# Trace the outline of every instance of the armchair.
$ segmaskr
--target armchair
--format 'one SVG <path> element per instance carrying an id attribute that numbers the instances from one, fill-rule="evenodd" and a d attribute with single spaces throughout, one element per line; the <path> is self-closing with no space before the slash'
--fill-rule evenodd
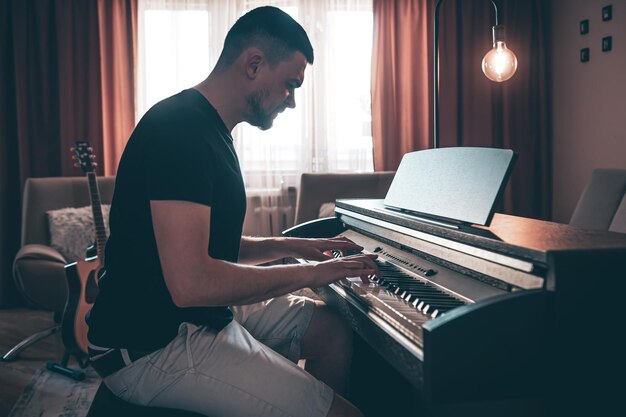
<path id="1" fill-rule="evenodd" d="M 626 169 L 595 169 L 580 198 L 577 203 L 569 224 L 578 227 L 616 232 L 626 233 Z"/>
<path id="2" fill-rule="evenodd" d="M 395 171 L 382 171 L 367 173 L 302 173 L 300 187 L 297 200 L 295 218 L 295 224 L 299 224 L 324 216 L 324 205 L 328 204 L 333 205 L 336 199 L 349 198 L 384 198 L 395 175 Z M 335 208 L 331 207 L 327 214 L 331 214 Z"/>
<path id="3" fill-rule="evenodd" d="M 13 277 L 19 292 L 30 306 L 51 311 L 55 316 L 55 322 L 59 323 L 67 297 L 67 287 L 64 266 L 69 260 L 56 249 L 50 246 L 50 235 L 46 213 L 51 210 L 71 207 L 76 208 L 89 206 L 91 201 L 86 177 L 54 177 L 50 178 L 28 178 L 25 184 L 22 205 L 21 247 L 16 256 L 13 265 Z M 21 352 L 37 341 L 57 332 L 60 328 L 59 324 L 29 336 L 2 356 L 3 361 L 9 361 L 17 358 Z M 110 204 L 113 193 L 115 177 L 102 177 L 97 180 L 102 204 Z"/>

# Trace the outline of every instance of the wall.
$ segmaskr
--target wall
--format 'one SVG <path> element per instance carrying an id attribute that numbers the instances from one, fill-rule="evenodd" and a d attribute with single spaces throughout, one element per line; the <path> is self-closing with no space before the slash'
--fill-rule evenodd
<path id="1" fill-rule="evenodd" d="M 626 168 L 626 0 L 552 0 L 552 117 L 553 155 L 553 189 L 552 216 L 554 221 L 567 223 L 591 173 L 594 168 Z M 612 36 L 613 51 L 602 53 L 601 46 L 602 37 Z M 602 7 L 611 4 L 613 9 L 612 20 L 603 22 L 601 16 Z M 585 63 L 580 62 L 580 48 L 590 47 L 590 60 Z M 589 34 L 581 35 L 579 31 L 579 22 L 589 18 Z"/>

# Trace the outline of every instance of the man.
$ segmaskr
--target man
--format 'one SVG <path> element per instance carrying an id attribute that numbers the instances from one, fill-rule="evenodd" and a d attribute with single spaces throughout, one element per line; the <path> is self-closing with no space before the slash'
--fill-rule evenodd
<path id="1" fill-rule="evenodd" d="M 88 316 L 91 360 L 111 391 L 122 399 L 138 404 L 190 410 L 213 416 L 361 416 L 360 412 L 340 395 L 345 392 L 351 351 L 351 331 L 321 303 L 302 297 L 284 295 L 303 287 L 318 287 L 349 276 L 367 277 L 378 272 L 373 256 L 361 254 L 334 259 L 325 253 L 330 249 L 359 252 L 362 248 L 345 239 L 248 238 L 241 235 L 245 209 L 245 191 L 230 132 L 242 120 L 266 130 L 280 111 L 295 107 L 294 90 L 302 84 L 306 65 L 313 62 L 313 49 L 303 28 L 278 8 L 264 7 L 248 12 L 230 29 L 216 67 L 202 83 L 156 104 L 138 123 L 127 145 L 119 166 L 110 216 L 110 232 L 98 298 Z M 300 265 L 252 266 L 289 256 L 319 261 Z M 295 364 L 300 359 L 306 359 L 307 372 Z"/>

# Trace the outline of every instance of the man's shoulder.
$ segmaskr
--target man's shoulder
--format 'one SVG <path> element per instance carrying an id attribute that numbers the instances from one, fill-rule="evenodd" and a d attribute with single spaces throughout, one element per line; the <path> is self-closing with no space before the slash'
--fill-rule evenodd
<path id="1" fill-rule="evenodd" d="M 218 130 L 217 126 L 209 115 L 196 98 L 187 96 L 186 90 L 180 93 L 162 100 L 149 109 L 139 122 L 136 129 L 136 133 L 145 136 L 153 137 L 156 136 L 170 136 L 179 137 L 185 135 L 196 135 L 207 132 L 207 130 Z"/>
<path id="2" fill-rule="evenodd" d="M 166 98 L 160 101 L 148 110 L 145 116 L 146 117 L 159 120 L 165 118 L 170 118 L 174 119 L 179 118 L 202 117 L 202 103 L 193 93 L 191 89 L 188 89 Z"/>
<path id="3" fill-rule="evenodd" d="M 204 155 L 208 152 L 212 154 L 218 152 L 222 147 L 218 145 L 228 140 L 228 133 L 211 112 L 212 108 L 200 93 L 192 89 L 188 89 L 165 99 L 154 105 L 141 119 L 131 137 L 131 141 L 136 144 L 136 148 L 154 155 L 170 155 L 178 149 L 182 152 L 190 153 L 198 152 Z"/>

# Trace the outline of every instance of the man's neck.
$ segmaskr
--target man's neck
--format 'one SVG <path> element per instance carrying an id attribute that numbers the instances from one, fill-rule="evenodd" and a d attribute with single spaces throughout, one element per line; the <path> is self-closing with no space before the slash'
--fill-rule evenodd
<path id="1" fill-rule="evenodd" d="M 237 85 L 236 81 L 227 79 L 232 75 L 225 73 L 216 74 L 212 73 L 203 81 L 194 87 L 198 91 L 207 99 L 216 110 L 222 119 L 225 125 L 231 133 L 237 124 L 243 120 L 242 116 L 245 105 L 245 99 L 241 99 L 237 91 L 226 91 L 226 89 Z"/>

